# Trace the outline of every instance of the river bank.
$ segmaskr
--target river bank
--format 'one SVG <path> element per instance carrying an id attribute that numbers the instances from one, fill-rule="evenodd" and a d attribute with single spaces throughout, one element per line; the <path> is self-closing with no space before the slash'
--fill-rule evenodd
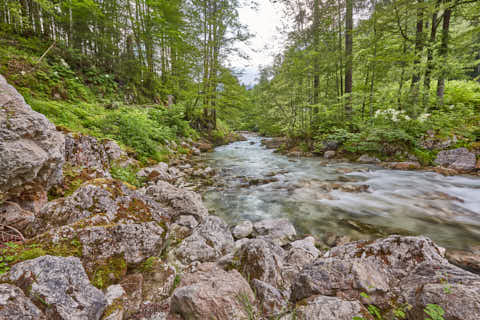
<path id="1" fill-rule="evenodd" d="M 196 169 L 185 154 L 179 157 L 181 162 L 161 163 L 143 168 L 132 177 L 120 169 L 137 163 L 113 141 L 60 131 L 42 115 L 33 111 L 18 93 L 0 77 L 0 165 L 0 209 L 2 241 L 0 245 L 0 319 L 131 320 L 276 319 L 331 320 L 374 319 L 368 310 L 375 306 L 385 319 L 393 319 L 401 311 L 409 319 L 422 319 L 430 304 L 443 311 L 445 320 L 476 320 L 480 311 L 480 276 L 450 264 L 445 257 L 445 250 L 425 237 L 391 236 L 376 240 L 336 243 L 325 249 L 316 239 L 296 229 L 289 219 L 265 218 L 228 225 L 221 217 L 211 214 L 198 193 L 191 191 L 196 185 L 188 186 Z M 205 154 L 214 157 L 226 153 L 232 166 L 241 165 L 239 155 L 251 162 L 241 170 L 261 171 L 271 154 L 254 141 L 243 141 L 217 148 L 215 152 Z M 311 181 L 312 162 L 284 172 L 285 176 L 301 178 L 300 168 Z M 181 150 L 197 148 L 201 154 L 199 143 L 186 141 Z M 282 164 L 296 163 L 285 157 L 276 159 L 274 170 Z M 114 177 L 143 183 L 136 186 Z M 208 176 L 218 168 L 201 169 Z M 247 184 L 261 188 L 263 181 Z M 223 191 L 238 185 L 225 184 Z M 251 196 L 260 190 L 247 190 Z"/>

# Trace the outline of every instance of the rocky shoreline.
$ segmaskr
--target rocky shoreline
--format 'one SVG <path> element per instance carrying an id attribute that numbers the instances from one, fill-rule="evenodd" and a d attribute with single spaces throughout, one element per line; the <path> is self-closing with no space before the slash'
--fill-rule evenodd
<path id="1" fill-rule="evenodd" d="M 436 139 L 434 135 L 431 135 L 422 142 L 423 147 L 428 150 L 435 150 L 438 152 L 434 162 L 436 166 L 425 166 L 421 164 L 415 155 L 402 153 L 383 161 L 376 157 L 366 154 L 360 155 L 344 154 L 339 150 L 340 146 L 337 142 L 324 142 L 322 150 L 317 152 L 306 152 L 301 150 L 297 147 L 289 147 L 289 141 L 282 137 L 278 138 L 264 139 L 261 144 L 270 149 L 275 149 L 275 152 L 279 152 L 291 157 L 307 157 L 320 156 L 329 161 L 351 161 L 366 164 L 372 164 L 381 166 L 388 169 L 399 170 L 423 170 L 435 172 L 446 176 L 450 176 L 463 174 L 476 175 L 480 175 L 480 159 L 476 160 L 480 153 L 480 149 L 470 151 L 466 148 L 462 148 L 450 149 L 456 140 L 442 141 Z M 395 158 L 403 158 L 402 162 Z"/>
<path id="2" fill-rule="evenodd" d="M 212 175 L 211 168 L 195 168 L 185 159 L 141 169 L 137 174 L 146 184 L 139 188 L 112 178 L 112 168 L 127 166 L 136 162 L 112 141 L 99 141 L 95 138 L 58 131 L 45 117 L 31 110 L 20 95 L 0 77 L 0 214 L 2 233 L 0 272 L 0 319 L 28 319 L 115 320 L 130 319 L 167 320 L 216 319 L 340 319 L 351 320 L 355 317 L 374 319 L 367 309 L 374 305 L 385 319 L 394 319 L 401 310 L 409 320 L 424 319 L 424 310 L 430 304 L 439 305 L 445 312 L 445 320 L 475 320 L 480 316 L 480 276 L 448 263 L 444 250 L 425 237 L 390 236 L 379 240 L 332 244 L 334 248 L 324 251 L 314 237 L 300 237 L 287 219 L 273 219 L 256 222 L 245 221 L 232 228 L 218 217 L 209 214 L 197 192 L 195 178 L 206 179 Z M 209 149 L 208 144 L 190 141 L 183 146 L 196 154 Z"/>

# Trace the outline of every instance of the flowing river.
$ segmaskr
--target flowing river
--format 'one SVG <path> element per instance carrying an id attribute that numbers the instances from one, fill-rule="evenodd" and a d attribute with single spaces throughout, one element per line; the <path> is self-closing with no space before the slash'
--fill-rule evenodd
<path id="1" fill-rule="evenodd" d="M 219 172 L 218 184 L 205 192 L 204 199 L 208 207 L 232 224 L 245 219 L 256 221 L 268 218 L 288 218 L 301 234 L 311 234 L 321 238 L 328 234 L 346 235 L 353 239 L 367 239 L 394 234 L 426 235 L 444 247 L 455 249 L 467 249 L 480 244 L 480 178 L 471 176 L 460 176 L 446 177 L 432 172 L 387 170 L 377 166 L 329 161 L 319 158 L 292 158 L 275 153 L 261 145 L 262 138 L 254 135 L 247 135 L 248 141 L 238 142 L 217 148 L 215 152 L 205 155 L 207 163 Z"/>

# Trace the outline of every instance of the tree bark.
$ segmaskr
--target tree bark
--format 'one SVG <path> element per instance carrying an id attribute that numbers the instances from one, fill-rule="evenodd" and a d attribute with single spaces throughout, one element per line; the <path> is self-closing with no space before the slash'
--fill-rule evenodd
<path id="1" fill-rule="evenodd" d="M 439 105 L 443 105 L 444 101 L 444 97 L 446 72 L 445 65 L 448 54 L 449 32 L 452 9 L 450 8 L 446 8 L 443 16 L 442 37 L 441 42 L 441 46 L 439 51 L 439 55 L 442 61 L 442 68 L 438 79 L 437 90 L 437 99 Z"/>
<path id="2" fill-rule="evenodd" d="M 346 96 L 345 111 L 347 121 L 351 121 L 352 117 L 352 95 L 351 97 L 353 86 L 353 0 L 346 0 L 346 15 L 345 46 L 346 51 L 345 55 L 346 59 L 345 78 L 345 92 Z"/>
<path id="3" fill-rule="evenodd" d="M 437 21 L 438 17 L 438 6 L 441 0 L 439 0 L 436 3 L 433 14 L 432 13 L 431 29 L 429 43 L 427 51 L 427 64 L 425 72 L 424 81 L 424 89 L 423 104 L 425 108 L 427 106 L 430 94 L 431 76 L 434 67 L 433 58 L 433 51 L 436 39 L 436 34 L 438 25 Z"/>
<path id="4" fill-rule="evenodd" d="M 423 30 L 424 22 L 423 18 L 424 16 L 424 0 L 417 0 L 417 21 L 416 28 L 415 51 L 415 57 L 413 65 L 413 70 L 411 84 L 410 93 L 411 97 L 412 115 L 416 116 L 415 108 L 418 101 L 419 88 L 420 74 L 419 67 L 424 46 L 424 34 Z"/>

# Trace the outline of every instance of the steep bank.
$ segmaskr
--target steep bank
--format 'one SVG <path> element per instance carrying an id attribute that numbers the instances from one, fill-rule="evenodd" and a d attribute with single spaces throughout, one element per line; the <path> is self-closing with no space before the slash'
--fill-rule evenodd
<path id="1" fill-rule="evenodd" d="M 361 241 L 338 246 L 326 252 L 319 251 L 314 237 L 298 239 L 296 230 L 287 219 L 273 219 L 239 224 L 232 229 L 221 219 L 209 214 L 198 194 L 180 187 L 182 168 L 161 164 L 141 170 L 138 176 L 145 178 L 145 186 L 139 188 L 111 178 L 112 168 L 120 167 L 133 161 L 116 143 L 99 141 L 91 137 L 58 132 L 43 116 L 33 111 L 14 90 L 2 78 L 0 95 L 0 163 L 10 166 L 1 172 L 2 186 L 1 215 L 14 229 L 5 230 L 15 241 L 2 243 L 0 290 L 0 319 L 185 319 L 329 319 L 351 320 L 355 317 L 374 319 L 367 310 L 375 306 L 388 320 L 403 311 L 409 319 L 423 319 L 424 311 L 434 305 L 445 310 L 444 318 L 448 320 L 475 320 L 480 313 L 480 276 L 451 265 L 444 257 L 444 250 L 427 238 L 393 236 L 375 241 Z M 62 197 L 51 201 L 45 196 L 51 187 L 57 185 L 63 172 L 63 182 L 72 173 L 67 168 L 77 168 L 85 181 Z M 54 141 L 58 152 L 49 152 Z M 28 237 L 22 242 L 17 230 Z M 21 152 L 24 148 L 31 153 L 28 157 Z"/>

